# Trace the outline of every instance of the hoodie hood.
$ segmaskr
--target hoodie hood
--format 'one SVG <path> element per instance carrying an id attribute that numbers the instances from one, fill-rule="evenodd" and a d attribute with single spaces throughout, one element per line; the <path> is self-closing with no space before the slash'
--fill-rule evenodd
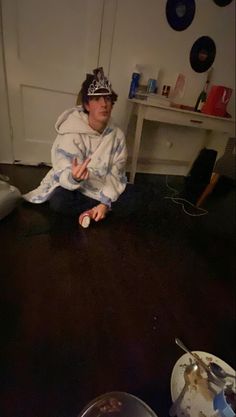
<path id="1" fill-rule="evenodd" d="M 56 132 L 60 134 L 77 133 L 95 135 L 93 134 L 101 135 L 89 126 L 88 121 L 88 116 L 83 110 L 83 106 L 78 106 L 67 110 L 60 115 L 55 125 Z M 107 126 L 105 129 L 103 134 L 111 132 L 114 128 L 113 123 L 109 121 Z"/>

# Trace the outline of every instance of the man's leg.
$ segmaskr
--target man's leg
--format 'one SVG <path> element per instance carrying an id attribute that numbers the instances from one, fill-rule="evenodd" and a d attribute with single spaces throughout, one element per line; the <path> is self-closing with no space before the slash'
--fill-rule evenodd
<path id="1" fill-rule="evenodd" d="M 54 192 L 49 201 L 50 208 L 55 212 L 70 216 L 77 216 L 81 213 L 92 208 L 100 202 L 84 195 L 77 190 L 73 191 L 68 190 L 61 187 L 57 187 Z"/>

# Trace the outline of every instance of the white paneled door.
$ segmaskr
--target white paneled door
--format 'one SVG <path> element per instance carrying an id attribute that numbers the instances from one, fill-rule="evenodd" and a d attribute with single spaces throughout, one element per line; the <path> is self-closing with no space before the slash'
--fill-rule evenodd
<path id="1" fill-rule="evenodd" d="M 68 107 L 72 107 L 75 103 L 77 94 L 86 72 L 90 72 L 99 63 L 99 50 L 103 11 L 103 0 L 1 0 L 2 4 L 4 45 L 5 58 L 13 141 L 14 159 L 27 164 L 50 163 L 50 150 L 56 135 L 54 127 L 57 116 Z"/>

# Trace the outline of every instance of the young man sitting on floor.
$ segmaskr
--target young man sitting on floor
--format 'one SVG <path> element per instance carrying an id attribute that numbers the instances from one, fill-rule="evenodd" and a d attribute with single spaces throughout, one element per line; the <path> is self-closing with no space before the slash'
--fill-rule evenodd
<path id="1" fill-rule="evenodd" d="M 108 80 L 104 75 L 102 68 L 98 68 L 91 74 L 87 74 L 87 78 L 83 83 L 79 94 L 82 104 L 66 111 L 58 118 L 55 127 L 58 134 L 51 151 L 52 167 L 38 188 L 24 195 L 24 199 L 32 203 L 42 203 L 48 200 L 51 208 L 56 211 L 68 215 L 79 215 L 79 223 L 84 227 L 88 227 L 91 219 L 98 221 L 104 219 L 111 208 L 112 203 L 116 201 L 125 189 L 127 181 L 125 170 L 127 155 L 125 139 L 123 132 L 111 122 L 110 117 L 113 106 L 118 96 L 112 89 Z"/>

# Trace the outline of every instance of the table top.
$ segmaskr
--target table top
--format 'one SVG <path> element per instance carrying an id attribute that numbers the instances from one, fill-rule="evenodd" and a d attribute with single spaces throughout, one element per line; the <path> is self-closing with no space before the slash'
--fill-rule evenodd
<path id="1" fill-rule="evenodd" d="M 176 107 L 176 106 L 160 104 L 158 102 L 154 104 L 154 99 L 151 103 L 145 100 L 135 99 L 128 99 L 129 102 L 144 106 L 158 108 L 163 109 L 169 111 L 183 113 L 191 115 L 194 115 L 200 118 L 206 118 L 218 120 L 223 121 L 227 123 L 235 123 L 234 119 L 230 117 L 221 117 L 207 114 L 188 110 Z"/>

